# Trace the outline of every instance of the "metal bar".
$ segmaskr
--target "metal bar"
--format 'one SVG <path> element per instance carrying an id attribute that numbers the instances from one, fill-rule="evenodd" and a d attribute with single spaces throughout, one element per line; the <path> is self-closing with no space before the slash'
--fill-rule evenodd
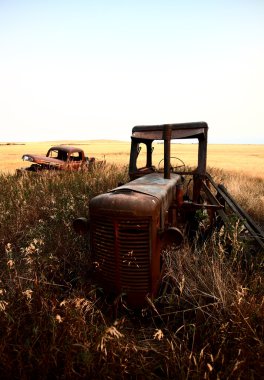
<path id="1" fill-rule="evenodd" d="M 202 187 L 207 197 L 211 204 L 216 204 L 222 207 L 216 211 L 219 216 L 220 216 L 224 223 L 228 223 L 229 220 L 224 210 L 223 211 L 223 207 L 215 197 L 208 187 L 207 187 L 205 183 L 203 183 Z"/>
<path id="2" fill-rule="evenodd" d="M 165 124 L 163 133 L 164 143 L 164 178 L 166 179 L 170 179 L 170 169 L 171 171 L 170 164 L 170 147 L 171 133 L 171 129 L 170 125 L 166 125 Z"/>
<path id="3" fill-rule="evenodd" d="M 218 193 L 224 200 L 226 203 L 237 216 L 243 223 L 254 239 L 258 242 L 260 246 L 264 249 L 264 233 L 257 225 L 254 221 L 241 207 L 233 198 L 229 193 L 226 188 L 222 185 L 221 184 L 217 185 L 209 174 L 207 173 L 206 175 L 211 184 L 212 184 Z M 218 210 L 218 214 L 220 215 Z"/>
<path id="4" fill-rule="evenodd" d="M 261 246 L 264 250 L 264 234 L 261 230 L 253 220 L 236 202 L 228 192 L 224 186 L 222 185 L 218 185 L 218 191 L 220 195 L 221 195 L 228 205 L 242 221 L 245 226 L 251 234 L 257 241 Z"/>

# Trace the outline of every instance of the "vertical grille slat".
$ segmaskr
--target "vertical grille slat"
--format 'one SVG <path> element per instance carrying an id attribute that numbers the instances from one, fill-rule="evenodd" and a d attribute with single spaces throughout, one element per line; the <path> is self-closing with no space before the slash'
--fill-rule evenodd
<path id="1" fill-rule="evenodd" d="M 110 287 L 116 288 L 117 275 L 119 283 L 120 289 L 116 289 L 123 292 L 148 292 L 150 287 L 150 219 L 142 218 L 136 218 L 118 219 L 107 216 L 93 215 L 92 240 L 92 244 L 95 257 L 99 267 L 98 277 Z"/>

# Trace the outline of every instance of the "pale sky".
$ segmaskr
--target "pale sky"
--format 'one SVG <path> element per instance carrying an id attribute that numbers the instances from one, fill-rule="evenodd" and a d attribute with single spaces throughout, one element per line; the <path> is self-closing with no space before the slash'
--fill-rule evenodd
<path id="1" fill-rule="evenodd" d="M 264 143 L 264 0 L 71 0 L 0 0 L 0 141 L 33 141 L 110 139 L 129 140 L 133 125 L 204 121 L 209 125 L 209 143 Z"/>

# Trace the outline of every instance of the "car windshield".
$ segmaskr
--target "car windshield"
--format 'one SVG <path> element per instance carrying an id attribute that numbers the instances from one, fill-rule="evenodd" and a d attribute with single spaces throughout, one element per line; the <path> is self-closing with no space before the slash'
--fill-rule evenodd
<path id="1" fill-rule="evenodd" d="M 56 149 L 50 149 L 48 153 L 48 157 L 54 158 L 64 161 L 68 160 L 67 159 L 67 152 L 62 150 Z"/>

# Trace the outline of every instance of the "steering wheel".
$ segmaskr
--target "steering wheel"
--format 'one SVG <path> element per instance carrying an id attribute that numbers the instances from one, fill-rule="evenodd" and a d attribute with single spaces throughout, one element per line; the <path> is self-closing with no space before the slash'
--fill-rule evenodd
<path id="1" fill-rule="evenodd" d="M 184 172 L 185 167 L 185 163 L 180 158 L 176 157 L 170 157 L 170 163 L 171 161 L 171 159 L 177 160 L 179 163 L 179 165 L 172 165 L 172 164 L 171 162 L 170 164 L 170 168 L 171 172 L 175 172 L 179 171 L 180 168 L 184 168 L 182 169 Z M 160 165 L 164 159 L 164 158 L 160 160 L 158 164 L 158 171 L 161 170 Z"/>

